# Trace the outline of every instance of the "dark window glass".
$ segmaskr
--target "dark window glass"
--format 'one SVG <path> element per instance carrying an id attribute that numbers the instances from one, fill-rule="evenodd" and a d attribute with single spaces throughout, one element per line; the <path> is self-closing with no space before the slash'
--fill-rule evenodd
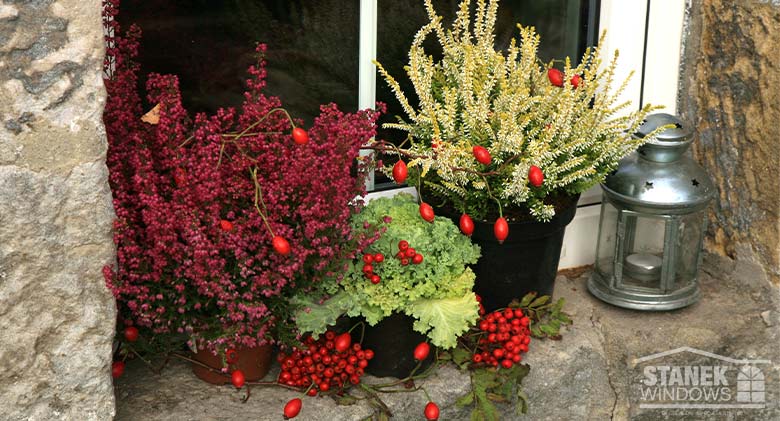
<path id="1" fill-rule="evenodd" d="M 144 75 L 151 72 L 179 75 L 185 108 L 192 112 L 212 112 L 223 106 L 241 105 L 247 67 L 253 63 L 255 45 L 259 42 L 267 43 L 268 81 L 266 92 L 280 97 L 293 116 L 303 118 L 308 126 L 322 104 L 334 102 L 345 111 L 357 110 L 360 0 L 121 0 L 119 20 L 124 28 L 136 22 L 144 33 L 138 60 L 142 66 L 140 85 L 145 83 Z M 496 39 L 497 47 L 504 48 L 517 33 L 515 22 L 535 26 L 542 37 L 540 56 L 546 60 L 571 56 L 576 62 L 588 44 L 593 44 L 598 0 L 505 0 L 500 3 Z M 403 71 L 412 37 L 427 21 L 422 0 L 378 0 L 377 58 L 397 79 L 407 93 L 413 91 Z M 390 122 L 404 113 L 382 79 L 377 77 L 377 100 L 388 104 L 388 112 L 382 122 Z M 448 25 L 455 15 L 460 0 L 433 0 L 434 6 Z M 404 135 L 395 131 L 380 131 L 380 138 L 401 141 Z M 435 55 L 436 42 L 430 42 L 430 52 Z M 386 180 L 380 176 L 377 180 L 379 189 Z"/>
<path id="2" fill-rule="evenodd" d="M 292 116 L 304 118 L 309 125 L 322 104 L 336 102 L 344 111 L 356 111 L 358 95 L 358 62 L 359 0 L 172 0 L 168 1 L 122 0 L 119 19 L 124 28 L 136 22 L 144 33 L 139 57 L 143 74 L 151 72 L 175 74 L 179 76 L 185 106 L 190 112 L 205 111 L 212 112 L 222 106 L 237 106 L 241 104 L 247 67 L 253 63 L 255 45 L 260 42 L 267 44 L 268 78 L 267 93 L 279 96 Z"/>
<path id="3" fill-rule="evenodd" d="M 595 20 L 597 0 L 506 0 L 499 3 L 496 30 L 496 48 L 507 48 L 512 38 L 518 36 L 517 23 L 535 27 L 542 39 L 539 54 L 543 60 L 562 59 L 569 55 L 574 63 L 578 63 L 587 45 L 592 44 L 596 26 Z M 408 50 L 414 35 L 428 20 L 422 0 L 378 0 L 377 59 L 399 83 L 412 104 L 416 105 L 417 100 L 411 84 L 402 68 L 408 62 Z M 379 75 L 377 81 L 377 100 L 388 104 L 388 113 L 383 117 L 382 122 L 396 122 L 396 116 L 406 117 L 394 95 Z M 444 18 L 443 24 L 447 29 L 456 15 L 461 0 L 433 0 L 434 9 Z M 405 133 L 394 130 L 382 130 L 379 134 L 380 138 L 399 143 L 405 138 Z M 442 54 L 435 36 L 430 36 L 425 46 L 427 51 L 435 57 Z M 377 177 L 377 186 L 381 188 L 388 180 L 383 177 Z"/>

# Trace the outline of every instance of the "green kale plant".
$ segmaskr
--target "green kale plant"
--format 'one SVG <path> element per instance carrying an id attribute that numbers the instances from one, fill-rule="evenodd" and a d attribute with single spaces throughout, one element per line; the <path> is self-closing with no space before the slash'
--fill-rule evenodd
<path id="1" fill-rule="evenodd" d="M 478 318 L 479 305 L 472 290 L 476 276 L 467 265 L 475 263 L 480 255 L 480 249 L 461 233 L 451 220 L 438 216 L 430 223 L 420 218 L 418 202 L 409 194 L 399 194 L 392 198 L 381 198 L 373 200 L 358 214 L 353 217 L 352 224 L 357 229 L 371 225 L 384 224 L 385 232 L 367 249 L 366 254 L 383 254 L 383 262 L 372 262 L 373 274 L 379 275 L 379 283 L 374 284 L 364 270 L 365 261 L 357 259 L 349 264 L 338 282 L 325 282 L 325 298 L 310 294 L 297 300 L 303 309 L 296 314 L 296 322 L 301 332 L 322 333 L 342 315 L 361 316 L 372 326 L 393 313 L 402 313 L 415 318 L 414 330 L 427 335 L 434 345 L 445 349 L 455 347 L 459 336 L 468 330 Z M 405 265 L 397 255 L 401 241 L 405 241 L 424 259 L 418 264 L 407 261 Z"/>

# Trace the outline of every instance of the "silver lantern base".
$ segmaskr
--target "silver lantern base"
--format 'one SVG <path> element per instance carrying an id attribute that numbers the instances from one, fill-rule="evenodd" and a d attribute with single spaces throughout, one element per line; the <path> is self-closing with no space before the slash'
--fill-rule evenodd
<path id="1" fill-rule="evenodd" d="M 678 309 L 688 306 L 698 301 L 701 295 L 698 283 L 694 281 L 687 287 L 670 291 L 666 293 L 656 289 L 625 286 L 621 289 L 611 288 L 608 281 L 598 271 L 594 271 L 588 281 L 588 290 L 596 297 L 610 304 L 629 309 L 651 311 L 662 311 Z"/>

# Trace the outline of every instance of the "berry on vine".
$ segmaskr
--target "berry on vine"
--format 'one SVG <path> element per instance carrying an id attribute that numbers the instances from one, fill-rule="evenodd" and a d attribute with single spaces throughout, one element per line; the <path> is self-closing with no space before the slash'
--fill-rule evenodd
<path id="1" fill-rule="evenodd" d="M 570 79 L 571 86 L 572 85 L 575 89 L 578 88 L 582 80 L 580 75 L 576 74 Z"/>
<path id="2" fill-rule="evenodd" d="M 398 184 L 403 184 L 406 180 L 408 175 L 408 171 L 406 163 L 402 160 L 399 160 L 393 167 L 392 173 L 394 181 Z"/>
<path id="3" fill-rule="evenodd" d="M 494 224 L 494 234 L 500 245 L 505 241 L 508 236 L 508 224 L 504 217 L 498 218 Z"/>
<path id="4" fill-rule="evenodd" d="M 433 402 L 428 402 L 424 410 L 424 415 L 428 421 L 434 421 L 438 420 L 440 414 L 439 407 Z"/>
<path id="5" fill-rule="evenodd" d="M 220 227 L 223 231 L 228 232 L 232 231 L 234 227 L 232 222 L 231 222 L 227 220 L 221 220 L 220 223 Z"/>
<path id="6" fill-rule="evenodd" d="M 540 187 L 543 183 L 544 179 L 544 175 L 542 171 L 538 166 L 532 165 L 529 169 L 528 175 L 528 179 L 531 185 L 535 187 Z"/>
<path id="7" fill-rule="evenodd" d="M 238 362 L 238 354 L 236 350 L 234 349 L 229 349 L 225 351 L 226 362 L 229 364 L 234 364 Z"/>
<path id="8" fill-rule="evenodd" d="M 124 372 L 125 368 L 125 363 L 122 361 L 114 361 L 112 364 L 112 378 L 116 379 L 120 377 Z"/>
<path id="9" fill-rule="evenodd" d="M 138 340 L 139 336 L 139 332 L 137 328 L 133 326 L 129 326 L 124 329 L 124 335 L 125 339 L 129 342 L 134 342 Z"/>
<path id="10" fill-rule="evenodd" d="M 276 253 L 283 255 L 288 255 L 291 250 L 290 245 L 286 239 L 278 235 L 273 237 L 272 245 Z"/>
<path id="11" fill-rule="evenodd" d="M 284 408 L 283 412 L 283 416 L 285 420 L 290 419 L 296 417 L 300 413 L 302 406 L 302 400 L 299 398 L 294 398 L 287 402 Z"/>
<path id="12" fill-rule="evenodd" d="M 559 70 L 554 68 L 550 68 L 547 73 L 549 81 L 555 86 L 561 87 L 563 86 L 563 82 L 564 74 Z"/>
<path id="13" fill-rule="evenodd" d="M 308 143 L 309 139 L 309 137 L 307 131 L 299 127 L 297 127 L 292 130 L 292 136 L 293 140 L 296 144 L 301 145 Z"/>
<path id="14" fill-rule="evenodd" d="M 474 146 L 471 150 L 477 161 L 484 165 L 488 165 L 492 162 L 492 158 L 488 150 L 481 146 Z"/>
<path id="15" fill-rule="evenodd" d="M 231 375 L 231 382 L 235 387 L 240 389 L 244 386 L 245 382 L 245 378 L 244 373 L 240 370 L 234 370 Z"/>
<path id="16" fill-rule="evenodd" d="M 335 338 L 334 346 L 337 352 L 343 352 L 349 349 L 351 345 L 352 338 L 349 332 L 345 332 Z"/>
<path id="17" fill-rule="evenodd" d="M 419 207 L 419 211 L 422 218 L 426 221 L 430 223 L 434 221 L 435 215 L 432 207 L 428 204 L 424 202 L 422 202 Z"/>
<path id="18" fill-rule="evenodd" d="M 472 236 L 474 229 L 474 224 L 472 218 L 468 214 L 464 213 L 460 216 L 459 226 L 462 233 L 468 236 Z"/>
<path id="19" fill-rule="evenodd" d="M 422 342 L 416 346 L 413 353 L 414 359 L 420 361 L 424 360 L 428 357 L 430 350 L 430 345 L 426 342 Z"/>

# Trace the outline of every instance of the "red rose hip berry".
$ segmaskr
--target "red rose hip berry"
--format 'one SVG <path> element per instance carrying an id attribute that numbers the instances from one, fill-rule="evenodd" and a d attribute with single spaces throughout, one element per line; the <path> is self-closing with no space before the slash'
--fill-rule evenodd
<path id="1" fill-rule="evenodd" d="M 425 405 L 424 414 L 425 416 L 428 421 L 434 421 L 438 420 L 439 416 L 440 413 L 439 408 L 434 402 L 428 402 L 426 406 Z"/>
<path id="2" fill-rule="evenodd" d="M 226 220 L 221 220 L 220 223 L 220 227 L 223 231 L 228 232 L 232 231 L 234 227 L 232 223 L 230 221 Z"/>
<path id="3" fill-rule="evenodd" d="M 133 326 L 128 326 L 130 327 L 126 327 L 124 331 L 124 335 L 125 339 L 129 342 L 134 342 L 138 340 L 139 336 L 139 332 L 137 328 Z"/>
<path id="4" fill-rule="evenodd" d="M 299 127 L 297 127 L 292 130 L 292 134 L 293 140 L 296 144 L 301 145 L 308 143 L 309 139 L 308 133 L 303 129 Z"/>
<path id="5" fill-rule="evenodd" d="M 285 406 L 283 411 L 283 415 L 285 420 L 290 419 L 295 417 L 299 414 L 302 407 L 302 402 L 300 398 L 296 398 L 289 401 Z"/>
<path id="6" fill-rule="evenodd" d="M 337 352 L 342 352 L 346 351 L 350 348 L 351 344 L 351 336 L 349 332 L 345 332 L 335 338 L 335 344 L 334 348 L 335 348 Z"/>
<path id="7" fill-rule="evenodd" d="M 287 240 L 280 236 L 274 236 L 272 241 L 272 245 L 275 251 L 279 254 L 284 255 L 288 255 L 291 250 L 290 246 Z"/>
<path id="8" fill-rule="evenodd" d="M 238 362 L 238 354 L 236 350 L 234 349 L 229 349 L 225 351 L 226 362 L 229 364 L 234 364 Z"/>
<path id="9" fill-rule="evenodd" d="M 563 85 L 564 73 L 559 70 L 554 68 L 550 68 L 547 73 L 549 81 L 555 86 L 562 87 Z"/>
<path id="10" fill-rule="evenodd" d="M 468 214 L 465 213 L 461 215 L 459 222 L 459 227 L 462 233 L 468 236 L 472 236 L 474 229 L 474 223 L 472 219 Z"/>
<path id="11" fill-rule="evenodd" d="M 394 181 L 398 184 L 402 184 L 406 181 L 408 174 L 408 169 L 406 164 L 403 160 L 399 160 L 393 167 L 392 173 Z"/>
<path id="12" fill-rule="evenodd" d="M 578 88 L 582 80 L 580 75 L 576 74 L 570 79 L 571 86 L 572 85 L 575 89 Z"/>
<path id="13" fill-rule="evenodd" d="M 474 146 L 471 150 L 477 161 L 484 165 L 488 165 L 492 162 L 492 157 L 487 149 L 481 146 Z"/>
<path id="14" fill-rule="evenodd" d="M 244 386 L 245 382 L 245 378 L 244 373 L 240 370 L 234 370 L 231 375 L 231 382 L 235 387 L 240 389 L 240 388 Z"/>
<path id="15" fill-rule="evenodd" d="M 125 369 L 125 363 L 122 361 L 116 361 L 112 363 L 112 378 L 116 379 L 120 377 L 123 373 Z"/>
<path id="16" fill-rule="evenodd" d="M 434 221 L 435 215 L 432 207 L 428 204 L 424 202 L 420 204 L 419 211 L 422 218 L 426 221 L 430 223 Z"/>
<path id="17" fill-rule="evenodd" d="M 494 224 L 494 234 L 500 245 L 505 241 L 508 236 L 508 223 L 503 217 L 499 217 Z"/>
<path id="18" fill-rule="evenodd" d="M 528 175 L 528 179 L 531 185 L 535 187 L 540 187 L 543 183 L 544 179 L 544 175 L 542 171 L 538 166 L 532 165 L 529 169 Z"/>
<path id="19" fill-rule="evenodd" d="M 428 357 L 430 350 L 430 345 L 426 342 L 422 342 L 416 346 L 413 353 L 414 359 L 420 361 L 424 360 Z"/>

